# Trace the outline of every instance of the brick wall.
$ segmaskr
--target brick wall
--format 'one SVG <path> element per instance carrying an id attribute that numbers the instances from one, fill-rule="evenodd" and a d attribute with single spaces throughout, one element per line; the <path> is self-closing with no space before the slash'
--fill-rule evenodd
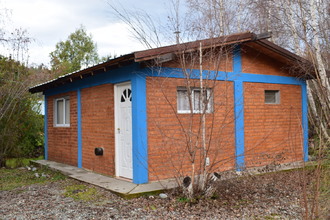
<path id="1" fill-rule="evenodd" d="M 247 167 L 260 166 L 274 162 L 281 163 L 302 160 L 301 97 L 301 86 L 258 83 L 248 83 L 244 82 L 244 91 L 245 159 Z M 177 175 L 190 175 L 191 165 L 187 148 L 187 127 L 192 126 L 194 134 L 198 134 L 200 127 L 201 114 L 177 114 L 177 87 L 186 85 L 186 79 L 155 77 L 147 77 L 147 105 L 148 147 L 149 181 L 160 179 L 171 178 Z M 103 174 L 114 175 L 115 170 L 114 160 L 115 156 L 114 121 L 114 88 L 112 84 L 106 84 L 81 90 L 83 167 Z M 224 81 L 209 81 L 207 87 L 214 88 L 214 112 L 206 116 L 206 136 L 212 170 L 219 171 L 235 168 L 235 145 L 233 83 Z M 55 161 L 77 166 L 77 98 L 76 91 L 48 97 L 48 135 L 49 159 Z M 285 65 L 272 59 L 266 55 L 260 53 L 249 47 L 243 47 L 242 56 L 243 72 L 255 74 L 263 74 L 289 76 L 288 70 L 283 68 Z M 70 127 L 53 127 L 54 98 L 70 96 Z M 264 90 L 280 90 L 281 104 L 264 104 Z M 95 147 L 104 147 L 104 156 L 95 156 L 94 151 Z M 223 61 L 220 69 L 231 70 L 231 62 Z M 179 67 L 179 64 L 172 61 L 164 66 L 173 67 Z M 199 80 L 191 80 L 191 86 L 199 86 Z M 192 135 L 192 142 L 197 142 L 200 135 Z M 205 58 L 204 69 L 212 62 Z M 201 162 L 197 153 L 196 170 Z"/>
<path id="2" fill-rule="evenodd" d="M 232 71 L 232 54 L 231 47 L 223 47 L 221 48 L 203 49 L 202 65 L 204 70 L 211 70 L 224 71 L 228 72 Z M 180 68 L 180 69 L 184 66 L 188 69 L 199 69 L 199 61 L 200 63 L 199 56 L 199 52 L 195 52 L 189 54 L 185 56 L 185 61 L 184 63 L 182 58 L 180 58 L 176 59 L 169 62 L 164 63 L 163 66 L 175 68 Z"/>
<path id="3" fill-rule="evenodd" d="M 104 85 L 96 86 L 89 88 L 81 89 L 82 117 L 82 155 L 83 159 L 82 164 L 84 168 L 104 174 L 111 175 L 115 175 L 114 154 L 115 150 L 114 125 L 114 89 L 113 84 L 106 84 Z M 101 147 L 104 148 L 104 152 L 103 156 L 96 156 L 93 150 L 97 147 Z"/>
<path id="4" fill-rule="evenodd" d="M 247 167 L 260 166 L 274 162 L 277 163 L 282 163 L 302 160 L 303 155 L 302 142 L 301 113 L 301 87 L 296 85 L 267 84 L 263 83 L 244 83 L 244 100 L 245 138 L 245 159 Z M 264 104 L 264 90 L 280 90 L 280 104 Z"/>
<path id="5" fill-rule="evenodd" d="M 289 70 L 290 70 L 285 64 L 278 61 L 271 57 L 252 48 L 243 45 L 241 55 L 242 53 L 242 71 L 245 73 L 259 74 L 268 75 L 289 76 Z"/>
<path id="6" fill-rule="evenodd" d="M 191 121 L 194 133 L 198 133 L 200 126 L 200 114 L 194 114 L 192 118 L 187 114 L 177 114 L 177 87 L 186 85 L 184 79 L 165 78 L 147 77 L 147 88 L 148 142 L 149 181 L 167 178 L 171 178 L 177 175 L 189 175 L 191 170 L 191 166 L 188 160 L 189 156 L 187 150 L 187 141 L 184 130 L 188 128 Z M 207 139 L 211 139 L 209 153 L 211 164 L 216 163 L 212 170 L 225 170 L 234 168 L 234 140 L 233 107 L 233 86 L 231 82 L 218 81 L 215 85 L 214 94 L 214 105 L 215 113 L 207 115 L 206 119 L 207 135 Z M 213 87 L 213 81 L 209 81 L 209 87 Z M 196 164 L 196 169 L 198 169 L 199 162 L 197 159 Z M 196 142 L 196 137 L 193 137 L 193 142 Z M 197 79 L 194 83 L 198 86 Z"/>
<path id="7" fill-rule="evenodd" d="M 77 94 L 74 90 L 74 92 L 70 92 L 48 97 L 47 101 L 48 113 L 47 111 L 48 119 L 48 156 L 49 160 L 67 164 L 77 166 Z M 54 99 L 63 97 L 70 97 L 70 127 L 54 127 Z"/>

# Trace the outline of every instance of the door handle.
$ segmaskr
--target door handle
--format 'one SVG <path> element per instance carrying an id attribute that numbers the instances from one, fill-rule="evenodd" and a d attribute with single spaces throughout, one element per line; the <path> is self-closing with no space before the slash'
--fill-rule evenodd
<path id="1" fill-rule="evenodd" d="M 117 128 L 117 131 L 119 135 L 120 133 L 120 128 Z"/>

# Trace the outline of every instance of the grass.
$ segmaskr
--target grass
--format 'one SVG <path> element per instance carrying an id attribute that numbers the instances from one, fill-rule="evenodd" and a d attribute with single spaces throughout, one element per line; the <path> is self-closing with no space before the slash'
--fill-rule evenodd
<path id="1" fill-rule="evenodd" d="M 99 200 L 102 196 L 96 188 L 87 186 L 82 184 L 77 184 L 79 185 L 70 185 L 65 188 L 64 196 L 73 198 L 74 200 L 78 200 L 88 202 L 95 202 Z"/>
<path id="2" fill-rule="evenodd" d="M 322 172 L 320 186 L 320 204 L 322 212 L 327 213 L 329 213 L 330 211 L 329 205 L 330 203 L 330 162 L 328 159 L 323 166 L 322 169 L 324 169 L 320 172 Z"/>
<path id="3" fill-rule="evenodd" d="M 30 161 L 33 160 L 39 160 L 43 159 L 43 156 L 39 156 L 38 158 L 17 158 L 7 159 L 5 163 L 5 166 L 8 168 L 15 168 L 19 167 L 26 166 L 30 165 Z"/>
<path id="4" fill-rule="evenodd" d="M 1 168 L 0 171 L 0 191 L 16 189 L 17 188 L 34 184 L 40 184 L 50 182 L 52 182 L 65 179 L 67 177 L 65 176 L 59 172 L 53 171 L 45 167 L 41 168 L 38 168 L 35 172 L 29 171 L 25 169 L 11 169 Z M 38 173 L 41 177 L 36 177 L 34 173 Z M 46 175 L 48 177 L 42 177 L 41 175 L 42 173 Z"/>

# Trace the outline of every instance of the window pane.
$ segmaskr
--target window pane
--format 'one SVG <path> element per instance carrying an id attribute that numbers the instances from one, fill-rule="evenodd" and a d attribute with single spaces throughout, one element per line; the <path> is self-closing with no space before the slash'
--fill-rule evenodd
<path id="1" fill-rule="evenodd" d="M 65 124 L 70 124 L 70 101 L 69 99 L 65 99 Z"/>
<path id="2" fill-rule="evenodd" d="M 178 90 L 177 93 L 177 105 L 178 111 L 187 111 L 191 110 L 189 108 L 189 101 L 188 97 L 187 90 Z"/>
<path id="3" fill-rule="evenodd" d="M 206 96 L 207 94 L 207 112 L 213 112 L 213 98 L 211 89 L 207 89 L 206 93 L 207 92 Z"/>
<path id="4" fill-rule="evenodd" d="M 265 103 L 268 104 L 279 104 L 279 91 L 277 90 L 265 90 Z"/>
<path id="5" fill-rule="evenodd" d="M 202 106 L 201 103 L 202 103 L 201 96 L 201 91 L 196 89 L 194 90 L 193 91 L 193 95 L 194 109 L 195 111 L 199 111 L 203 108 L 200 107 Z"/>
<path id="6" fill-rule="evenodd" d="M 63 110 L 64 104 L 62 99 L 60 100 L 56 100 L 56 124 L 63 124 L 64 122 L 64 117 Z"/>

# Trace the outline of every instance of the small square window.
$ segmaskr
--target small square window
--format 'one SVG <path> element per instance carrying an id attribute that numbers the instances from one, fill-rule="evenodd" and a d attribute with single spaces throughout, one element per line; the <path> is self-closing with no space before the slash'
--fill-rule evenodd
<path id="1" fill-rule="evenodd" d="M 280 102 L 280 94 L 279 90 L 265 90 L 265 104 L 279 104 Z"/>
<path id="2" fill-rule="evenodd" d="M 54 104 L 54 125 L 57 127 L 66 127 L 70 126 L 70 99 L 67 97 L 63 98 L 61 98 L 55 99 Z"/>
<path id="3" fill-rule="evenodd" d="M 189 102 L 189 98 L 191 98 L 192 106 L 193 113 L 202 113 L 205 105 L 206 109 L 206 113 L 210 113 L 213 112 L 213 101 L 212 90 L 210 89 L 205 89 L 203 90 L 203 94 L 204 98 L 202 98 L 201 93 L 202 93 L 200 88 L 193 88 L 192 87 L 190 97 L 188 94 L 188 90 L 184 87 L 178 87 L 177 92 L 177 109 L 178 113 L 190 113 L 191 111 Z"/>

